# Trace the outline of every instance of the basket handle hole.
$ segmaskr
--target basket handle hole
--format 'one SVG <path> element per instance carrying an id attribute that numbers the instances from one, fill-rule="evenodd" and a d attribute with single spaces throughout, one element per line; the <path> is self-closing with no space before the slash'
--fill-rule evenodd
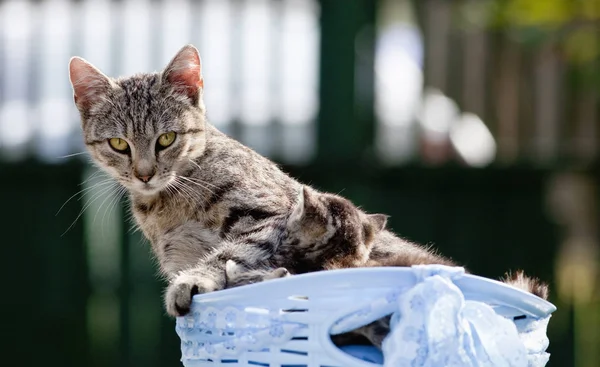
<path id="1" fill-rule="evenodd" d="M 363 362 L 368 362 L 375 366 L 379 365 L 383 365 L 383 354 L 378 348 L 372 345 L 366 337 L 355 333 L 349 332 L 351 333 L 347 333 L 336 335 L 330 335 L 331 342 L 333 343 L 338 350 L 347 355 Z"/>
<path id="2" fill-rule="evenodd" d="M 308 301 L 309 299 L 309 297 L 307 296 L 297 295 L 293 295 L 288 297 L 289 300 L 298 301 Z"/>
<path id="3" fill-rule="evenodd" d="M 284 313 L 295 313 L 304 312 L 308 312 L 308 309 L 282 309 L 281 312 Z"/>

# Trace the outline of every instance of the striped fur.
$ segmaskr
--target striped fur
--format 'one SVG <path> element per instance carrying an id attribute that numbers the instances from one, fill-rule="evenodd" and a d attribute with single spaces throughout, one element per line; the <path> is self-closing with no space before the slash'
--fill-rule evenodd
<path id="1" fill-rule="evenodd" d="M 124 78 L 109 78 L 85 60 L 76 57 L 71 60 L 69 68 L 75 103 L 80 113 L 84 141 L 94 161 L 128 190 L 133 216 L 138 226 L 150 242 L 161 272 L 169 283 L 165 296 L 166 307 L 169 314 L 176 316 L 188 312 L 192 294 L 225 288 L 228 282 L 226 263 L 231 259 L 238 267 L 251 271 L 286 267 L 292 274 L 323 269 L 333 266 L 362 266 L 367 260 L 380 261 L 396 254 L 411 254 L 439 261 L 443 259 L 425 248 L 400 239 L 387 230 L 377 231 L 386 224 L 383 216 L 366 214 L 339 196 L 320 193 L 302 185 L 280 170 L 277 165 L 222 133 L 208 123 L 203 98 L 204 89 L 200 58 L 196 49 L 189 45 L 182 48 L 162 72 L 139 74 Z M 158 148 L 157 141 L 160 135 L 169 132 L 177 133 L 174 142 L 166 148 Z M 128 150 L 118 152 L 108 144 L 110 138 L 120 138 L 128 143 Z M 146 182 L 137 178 L 140 172 L 153 176 Z"/>

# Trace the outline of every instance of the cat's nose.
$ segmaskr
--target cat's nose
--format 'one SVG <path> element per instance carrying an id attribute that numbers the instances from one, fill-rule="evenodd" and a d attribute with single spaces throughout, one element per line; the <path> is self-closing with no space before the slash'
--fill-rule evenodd
<path id="1" fill-rule="evenodd" d="M 143 173 L 141 174 L 137 172 L 135 172 L 135 176 L 140 180 L 145 183 L 148 183 L 153 176 L 154 176 L 154 172 Z"/>

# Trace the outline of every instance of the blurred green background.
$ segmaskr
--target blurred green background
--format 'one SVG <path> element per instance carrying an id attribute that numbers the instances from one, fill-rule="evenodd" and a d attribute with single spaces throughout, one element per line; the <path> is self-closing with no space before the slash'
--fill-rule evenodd
<path id="1" fill-rule="evenodd" d="M 84 151 L 67 75 L 68 58 L 79 54 L 111 76 L 161 69 L 183 44 L 192 43 L 201 51 L 209 119 L 222 130 L 281 164 L 293 176 L 320 189 L 341 193 L 369 211 L 391 214 L 390 225 L 398 234 L 423 244 L 433 244 L 480 275 L 497 278 L 507 270 L 520 268 L 551 283 L 551 300 L 558 308 L 549 325 L 551 366 L 599 367 L 600 361 L 600 312 L 598 156 L 600 145 L 600 0 L 162 0 L 111 1 L 107 0 L 0 1 L 0 166 L 3 292 L 0 364 L 7 366 L 179 366 L 179 347 L 173 321 L 165 316 L 161 301 L 163 284 L 158 280 L 148 244 L 133 229 L 121 191 L 93 167 Z"/>

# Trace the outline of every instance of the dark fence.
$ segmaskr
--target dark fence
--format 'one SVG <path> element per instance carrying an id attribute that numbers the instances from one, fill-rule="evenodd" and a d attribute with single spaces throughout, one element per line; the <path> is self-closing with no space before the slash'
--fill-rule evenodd
<path id="1" fill-rule="evenodd" d="M 549 327 L 551 366 L 596 367 L 600 362 L 600 300 L 598 296 L 598 195 L 598 84 L 585 67 L 563 55 L 563 42 L 528 43 L 527 33 L 514 33 L 521 25 L 488 27 L 465 11 L 485 2 L 326 0 L 318 2 L 262 1 L 272 20 L 281 16 L 282 23 L 270 22 L 276 31 L 296 12 L 309 20 L 299 27 L 317 36 L 318 85 L 298 83 L 282 70 L 290 56 L 280 52 L 272 72 L 286 80 L 266 94 L 299 86 L 313 114 L 304 114 L 301 121 L 293 120 L 299 104 L 269 116 L 265 125 L 240 114 L 226 115 L 228 104 L 245 100 L 244 84 L 252 81 L 235 72 L 229 77 L 207 62 L 217 75 L 213 84 L 224 99 L 212 99 L 217 122 L 224 130 L 284 165 L 284 169 L 301 181 L 346 196 L 369 211 L 390 214 L 390 225 L 398 234 L 420 243 L 432 244 L 482 276 L 499 277 L 505 270 L 520 268 L 551 282 L 551 301 L 560 306 Z M 33 45 L 61 41 L 61 33 L 53 33 L 42 41 L 31 35 L 25 44 L 7 27 L 0 42 L 2 74 L 28 86 L 13 89 L 7 78 L 0 79 L 0 152 L 7 162 L 0 163 L 0 224 L 5 291 L 1 303 L 3 315 L 2 363 L 11 366 L 178 366 L 179 347 L 173 321 L 165 316 L 162 304 L 162 288 L 146 242 L 138 233 L 131 233 L 125 203 L 112 193 L 91 188 L 90 164 L 74 159 L 42 164 L 81 146 L 65 74 L 57 96 L 52 96 L 52 78 L 44 77 L 37 88 L 29 76 L 52 71 L 53 66 L 37 68 L 52 49 L 35 53 Z M 255 19 L 248 1 L 174 1 L 190 11 L 178 36 L 163 35 L 158 47 L 145 35 L 141 43 L 152 59 L 137 66 L 124 46 L 136 40 L 135 26 L 165 31 L 179 19 L 159 16 L 170 11 L 165 1 L 56 1 L 0 2 L 0 16 L 25 14 L 42 3 L 48 6 L 35 14 L 48 21 L 52 3 L 76 11 L 68 16 L 75 26 L 65 31 L 68 38 L 80 29 L 74 49 L 104 61 L 113 75 L 160 64 L 171 50 L 190 40 L 214 48 L 206 36 L 206 8 L 227 21 L 220 29 L 232 26 L 226 57 L 239 58 L 243 34 L 232 19 Z M 433 125 L 417 107 L 404 121 L 388 96 L 406 92 L 395 88 L 397 74 L 385 74 L 385 41 L 402 45 L 427 85 L 441 90 L 434 93 L 417 89 L 417 95 L 434 95 L 434 99 L 418 98 L 417 103 L 451 110 L 447 124 Z M 93 15 L 121 14 L 108 29 L 80 21 L 79 13 Z M 483 141 L 483 161 L 466 148 L 464 136 Z M 412 31 L 418 27 L 424 32 L 420 44 L 425 58 L 412 48 Z M 31 128 L 27 139 L 11 128 L 23 116 Z M 63 116 L 71 123 L 56 136 L 49 127 Z M 271 51 L 290 44 L 290 32 L 279 35 Z M 83 188 L 84 198 L 74 197 L 56 214 L 66 201 Z M 466 120 L 460 111 L 476 114 L 477 120 Z M 150 28 L 148 19 L 160 19 L 159 26 Z M 31 57 L 21 64 L 14 53 Z M 61 55 L 50 64 L 65 66 Z M 286 100 L 272 99 L 273 106 L 284 105 Z M 97 53 L 91 42 L 103 40 Z M 60 48 L 68 58 L 72 48 Z M 66 148 L 53 149 L 66 140 Z M 400 26 L 402 37 L 394 38 Z M 237 68 L 229 59 L 230 71 Z M 310 44 L 304 56 L 310 58 Z"/>

